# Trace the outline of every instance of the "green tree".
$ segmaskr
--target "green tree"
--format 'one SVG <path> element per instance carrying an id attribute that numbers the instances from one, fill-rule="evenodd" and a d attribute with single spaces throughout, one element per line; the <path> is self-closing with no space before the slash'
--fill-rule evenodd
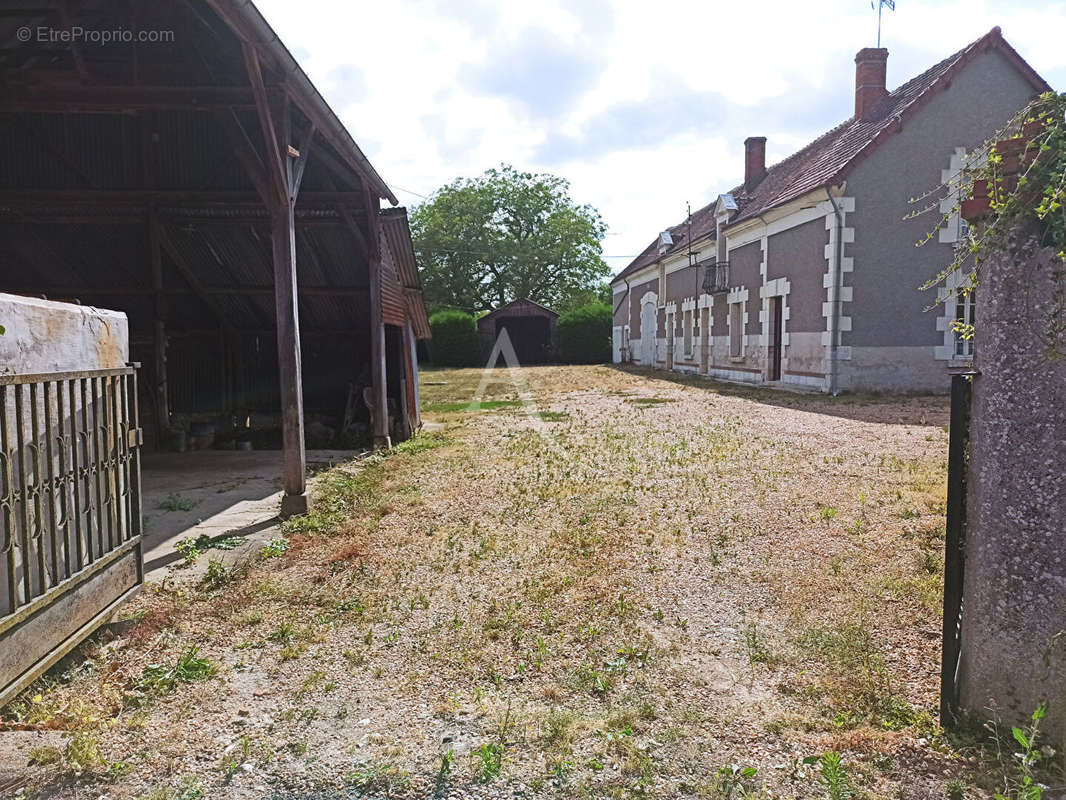
<path id="1" fill-rule="evenodd" d="M 605 226 L 598 212 L 589 205 L 576 205 L 569 195 L 569 182 L 555 175 L 520 172 L 506 164 L 473 179 L 459 179 L 441 188 L 429 200 L 416 208 L 411 216 L 411 227 L 427 301 L 432 308 L 457 308 L 475 312 L 494 308 L 516 299 L 528 298 L 549 307 L 568 306 L 573 295 L 596 291 L 610 271 L 601 254 Z"/>
<path id="2" fill-rule="evenodd" d="M 608 282 L 604 281 L 590 289 L 582 290 L 574 293 L 553 309 L 558 313 L 563 314 L 568 311 L 588 305 L 597 303 L 607 305 L 613 305 L 613 296 L 611 287 Z"/>

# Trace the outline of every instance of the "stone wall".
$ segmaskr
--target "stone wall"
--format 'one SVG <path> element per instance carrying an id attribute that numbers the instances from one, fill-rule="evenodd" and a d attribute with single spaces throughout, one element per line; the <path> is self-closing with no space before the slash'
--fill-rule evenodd
<path id="1" fill-rule="evenodd" d="M 983 716 L 990 707 L 1004 724 L 1022 724 L 1041 701 L 1049 704 L 1046 730 L 1060 753 L 1066 743 L 1066 358 L 1048 358 L 1049 318 L 1056 310 L 1056 270 L 1049 251 L 1034 251 L 1031 258 L 996 257 L 983 264 L 977 295 L 975 366 L 979 373 L 974 382 L 967 484 L 965 567 L 960 673 L 962 709 Z"/>
<path id="2" fill-rule="evenodd" d="M 124 313 L 95 307 L 36 299 L 0 293 L 0 323 L 6 331 L 0 338 L 0 369 L 6 374 L 20 374 L 112 368 L 125 366 L 129 359 L 128 321 Z"/>

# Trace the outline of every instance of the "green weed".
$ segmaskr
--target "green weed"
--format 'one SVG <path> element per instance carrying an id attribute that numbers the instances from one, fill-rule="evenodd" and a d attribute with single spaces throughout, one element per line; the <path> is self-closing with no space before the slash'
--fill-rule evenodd
<path id="1" fill-rule="evenodd" d="M 504 746 L 499 743 L 485 743 L 473 751 L 473 756 L 475 760 L 475 773 L 478 780 L 484 783 L 490 782 L 501 774 L 504 751 Z"/>
<path id="2" fill-rule="evenodd" d="M 217 667 L 213 662 L 199 656 L 197 647 L 190 646 L 180 654 L 174 665 L 154 664 L 145 667 L 136 685 L 138 689 L 149 693 L 162 694 L 170 692 L 180 683 L 191 683 L 208 679 L 217 673 Z"/>
<path id="3" fill-rule="evenodd" d="M 184 497 L 179 493 L 171 493 L 159 503 L 159 508 L 168 512 L 189 511 L 199 504 L 199 500 Z"/>

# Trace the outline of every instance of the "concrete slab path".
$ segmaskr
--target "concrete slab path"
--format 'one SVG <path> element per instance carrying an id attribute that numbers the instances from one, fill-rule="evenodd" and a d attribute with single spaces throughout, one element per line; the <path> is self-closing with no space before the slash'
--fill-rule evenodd
<path id="1" fill-rule="evenodd" d="M 205 450 L 185 453 L 145 453 L 142 458 L 142 513 L 145 519 L 145 580 L 160 581 L 183 559 L 174 546 L 180 539 L 205 535 L 211 538 L 240 537 L 246 542 L 232 551 L 221 551 L 224 561 L 231 563 L 280 533 L 278 516 L 281 494 L 281 453 L 277 451 L 238 452 Z M 319 470 L 366 455 L 366 451 L 312 451 L 307 452 L 308 467 Z"/>

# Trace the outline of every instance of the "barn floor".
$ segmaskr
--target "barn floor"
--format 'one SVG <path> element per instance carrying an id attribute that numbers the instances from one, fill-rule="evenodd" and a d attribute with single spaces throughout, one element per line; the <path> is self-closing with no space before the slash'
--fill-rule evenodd
<path id="1" fill-rule="evenodd" d="M 277 514 L 281 497 L 281 451 L 237 452 L 206 450 L 183 453 L 143 453 L 142 458 L 142 514 L 145 526 L 144 551 L 146 581 L 162 580 L 173 567 L 181 564 L 182 556 L 174 548 L 179 540 L 206 535 L 212 539 L 234 537 L 244 541 L 232 550 L 217 551 L 227 562 L 243 556 L 279 533 Z M 364 451 L 327 451 L 309 450 L 307 454 L 309 468 L 321 469 L 359 457 Z"/>
<path id="2" fill-rule="evenodd" d="M 653 372 L 584 366 L 523 368 L 536 407 L 524 409 L 505 369 L 479 412 L 467 406 L 482 376 L 478 370 L 424 372 L 421 390 L 426 418 L 446 426 L 317 479 L 317 512 L 285 526 L 289 549 L 269 557 L 259 552 L 247 569 L 201 578 L 177 569 L 129 605 L 126 625 L 99 636 L 84 648 L 90 660 L 42 685 L 6 712 L 31 732 L 0 734 L 0 757 L 6 740 L 8 773 L 42 789 L 42 798 L 824 798 L 829 794 L 818 758 L 839 752 L 842 766 L 833 775 L 867 800 L 928 800 L 937 796 L 989 797 L 989 787 L 1003 784 L 989 751 L 945 734 L 936 725 L 948 406 L 945 398 L 826 397 L 736 387 Z M 217 514 L 214 496 L 228 474 L 222 466 L 211 480 L 191 468 L 169 485 L 200 492 L 202 508 Z M 249 466 L 249 480 L 218 494 L 267 502 L 273 473 Z"/>

